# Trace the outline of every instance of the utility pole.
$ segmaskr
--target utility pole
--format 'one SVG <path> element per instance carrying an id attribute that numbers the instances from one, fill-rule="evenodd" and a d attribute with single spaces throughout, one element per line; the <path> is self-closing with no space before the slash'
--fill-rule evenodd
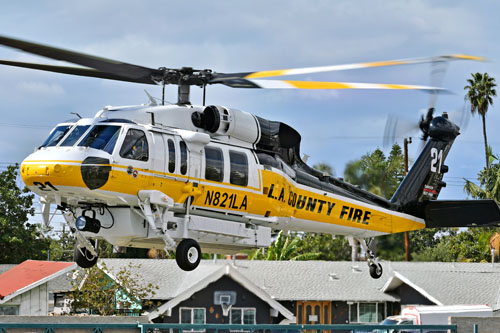
<path id="1" fill-rule="evenodd" d="M 412 138 L 410 137 L 404 139 L 404 171 L 403 175 L 406 176 L 408 172 L 408 144 L 412 144 Z M 405 257 L 406 261 L 410 261 L 410 246 L 408 230 L 404 232 L 405 253 Z"/>

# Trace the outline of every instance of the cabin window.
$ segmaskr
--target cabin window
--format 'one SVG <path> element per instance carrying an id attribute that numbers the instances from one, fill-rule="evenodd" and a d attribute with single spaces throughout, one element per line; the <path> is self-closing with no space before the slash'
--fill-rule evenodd
<path id="1" fill-rule="evenodd" d="M 205 324 L 206 322 L 206 309 L 204 308 L 180 308 L 179 311 L 179 320 L 180 324 Z M 185 332 L 203 332 L 206 330 L 182 330 Z"/>
<path id="2" fill-rule="evenodd" d="M 246 186 L 248 183 L 248 162 L 246 154 L 244 153 L 233 151 L 229 151 L 230 163 L 230 183 L 236 185 Z"/>
<path id="3" fill-rule="evenodd" d="M 181 156 L 180 165 L 180 171 L 182 175 L 186 175 L 188 166 L 187 157 L 187 147 L 184 141 L 180 141 L 180 152 Z"/>
<path id="4" fill-rule="evenodd" d="M 170 173 L 174 173 L 175 171 L 175 161 L 176 157 L 175 150 L 175 145 L 173 140 L 172 139 L 168 139 L 168 154 L 169 158 L 168 165 L 168 170 Z"/>
<path id="5" fill-rule="evenodd" d="M 46 147 L 54 146 L 64 137 L 71 127 L 73 125 L 61 125 L 63 126 L 58 126 L 54 129 L 52 131 L 49 136 L 45 141 L 39 148 Z"/>
<path id="6" fill-rule="evenodd" d="M 242 324 L 249 325 L 256 324 L 256 309 L 254 308 L 232 308 L 230 311 L 230 324 Z"/>
<path id="7" fill-rule="evenodd" d="M 222 182 L 224 177 L 224 163 L 222 150 L 218 148 L 210 147 L 205 146 L 205 178 L 208 180 Z"/>
<path id="8" fill-rule="evenodd" d="M 91 125 L 80 125 L 75 127 L 61 144 L 60 146 L 73 146 L 78 140 L 87 130 L 90 126 Z"/>
<path id="9" fill-rule="evenodd" d="M 145 133 L 141 130 L 133 129 L 129 129 L 126 135 L 122 146 L 120 150 L 120 156 L 124 158 L 129 159 L 141 161 L 148 161 L 149 156 L 147 139 Z"/>
<path id="10" fill-rule="evenodd" d="M 87 147 L 102 150 L 112 154 L 114 147 L 115 147 L 120 130 L 121 126 L 107 125 L 97 125 L 91 129 L 91 130 L 86 136 L 80 143 L 79 146 Z"/>

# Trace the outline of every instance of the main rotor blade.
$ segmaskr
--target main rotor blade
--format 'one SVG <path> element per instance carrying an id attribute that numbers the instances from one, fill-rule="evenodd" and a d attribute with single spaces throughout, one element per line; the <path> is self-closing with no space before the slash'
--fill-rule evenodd
<path id="1" fill-rule="evenodd" d="M 234 88 L 252 88 L 275 89 L 388 89 L 411 90 L 421 90 L 433 92 L 447 92 L 447 90 L 442 88 L 426 86 L 416 85 L 392 84 L 364 83 L 336 82 L 301 81 L 279 80 L 239 79 L 227 80 L 221 82 L 221 83 Z"/>
<path id="2" fill-rule="evenodd" d="M 138 79 L 126 78 L 116 75 L 89 68 L 84 68 L 64 66 L 58 66 L 41 64 L 20 62 L 10 61 L 4 60 L 0 60 L 0 65 L 5 65 L 26 68 L 41 70 L 66 74 L 76 75 L 80 76 L 101 78 L 115 80 L 140 83 L 147 84 L 157 84 L 149 78 L 140 78 Z"/>
<path id="3" fill-rule="evenodd" d="M 62 49 L 17 39 L 0 36 L 0 44 L 34 54 L 57 60 L 61 60 L 96 69 L 102 72 L 113 74 L 123 78 L 138 79 L 150 79 L 152 75 L 161 75 L 161 71 L 154 69 L 126 63 L 77 52 Z"/>
<path id="4" fill-rule="evenodd" d="M 210 83 L 221 83 L 221 81 L 241 78 L 250 79 L 279 76 L 283 76 L 315 73 L 324 72 L 350 70 L 355 69 L 381 67 L 401 65 L 425 63 L 442 62 L 457 60 L 470 60 L 483 61 L 487 59 L 475 56 L 458 54 L 453 55 L 447 55 L 431 57 L 414 58 L 408 59 L 393 60 L 373 62 L 356 63 L 352 64 L 325 66 L 300 68 L 264 71 L 249 72 L 241 73 L 216 73 Z"/>

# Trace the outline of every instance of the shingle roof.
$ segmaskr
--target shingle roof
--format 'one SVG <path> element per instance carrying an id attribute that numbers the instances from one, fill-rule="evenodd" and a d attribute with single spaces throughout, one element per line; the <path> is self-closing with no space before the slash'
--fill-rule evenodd
<path id="1" fill-rule="evenodd" d="M 368 268 L 365 262 L 354 263 L 348 262 L 301 261 L 236 261 L 234 268 L 276 300 L 314 300 L 371 301 L 398 301 L 398 297 L 381 291 L 387 278 L 376 280 L 369 277 Z M 208 260 L 202 261 L 197 269 L 191 272 L 181 271 L 174 260 L 128 259 L 102 259 L 109 270 L 114 273 L 121 267 L 126 266 L 130 262 L 141 266 L 138 270 L 146 283 L 152 283 L 160 287 L 154 298 L 161 299 L 171 299 L 198 283 L 210 274 L 219 269 L 224 265 L 231 265 L 233 261 L 219 260 L 215 262 Z"/>
<path id="2" fill-rule="evenodd" d="M 463 304 L 488 304 L 495 310 L 500 309 L 500 264 L 478 263 L 407 262 L 383 262 L 384 274 L 380 279 L 374 280 L 369 275 L 366 262 L 282 261 L 257 261 L 237 260 L 234 268 L 276 300 L 326 300 L 357 301 L 398 301 L 399 297 L 391 292 L 396 288 L 388 288 L 385 293 L 382 288 L 395 275 L 400 276 L 410 283 L 412 287 L 420 289 L 444 305 Z M 232 261 L 222 260 L 217 261 L 203 260 L 198 268 L 190 273 L 179 269 L 174 260 L 128 259 L 103 259 L 109 269 L 113 271 L 131 262 L 135 265 L 140 264 L 140 275 L 144 277 L 145 282 L 150 282 L 159 287 L 155 299 L 171 299 L 195 285 L 224 265 L 232 265 Z M 400 286 L 402 281 L 393 278 L 392 287 Z"/>
<path id="3" fill-rule="evenodd" d="M 4 302 L 11 298 L 16 294 L 22 291 L 26 291 L 63 273 L 75 267 L 75 264 L 71 262 L 57 262 L 43 261 L 27 260 L 22 263 L 5 272 L 0 275 L 0 300 Z"/>
<path id="4" fill-rule="evenodd" d="M 463 304 L 487 304 L 495 310 L 500 309 L 500 264 L 492 265 L 488 263 L 459 263 L 425 262 L 414 263 L 398 262 L 386 263 L 390 270 L 394 271 L 406 278 L 411 283 L 421 288 L 427 293 L 444 305 Z M 394 288 L 398 285 L 394 283 Z"/>

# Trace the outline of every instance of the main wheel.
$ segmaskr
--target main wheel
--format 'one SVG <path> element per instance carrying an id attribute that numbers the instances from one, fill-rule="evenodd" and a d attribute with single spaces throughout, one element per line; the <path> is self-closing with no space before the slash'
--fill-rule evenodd
<path id="1" fill-rule="evenodd" d="M 182 270 L 189 271 L 194 270 L 198 266 L 201 259 L 201 250 L 199 244 L 195 240 L 191 239 L 184 239 L 178 244 L 176 251 L 176 261 L 178 265 Z"/>
<path id="2" fill-rule="evenodd" d="M 369 267 L 370 274 L 372 278 L 377 279 L 381 277 L 383 272 L 382 267 L 380 264 L 370 264 Z"/>
<path id="3" fill-rule="evenodd" d="M 92 267 L 97 263 L 98 257 L 99 256 L 93 256 L 91 252 L 85 247 L 80 250 L 77 245 L 75 245 L 74 254 L 74 260 L 80 268 L 88 268 Z M 95 241 L 93 240 L 89 240 L 89 242 L 93 245 L 91 246 L 95 246 Z"/>

